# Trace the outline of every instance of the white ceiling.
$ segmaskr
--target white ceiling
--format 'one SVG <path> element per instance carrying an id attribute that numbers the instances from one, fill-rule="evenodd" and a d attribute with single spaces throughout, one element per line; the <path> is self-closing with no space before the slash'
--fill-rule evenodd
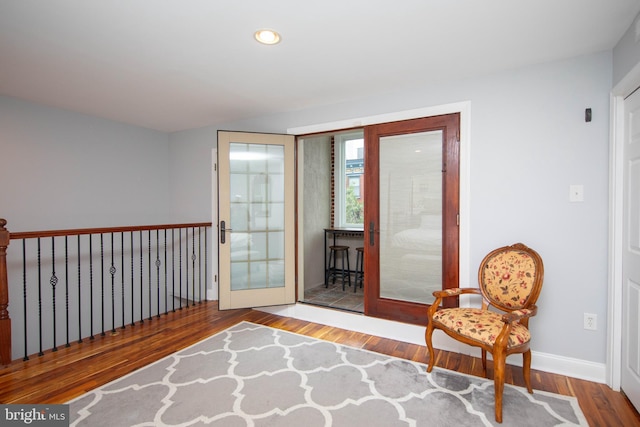
<path id="1" fill-rule="evenodd" d="M 640 10 L 639 0 L 319 0 L 0 0 L 0 94 L 168 132 L 346 101 L 399 90 L 436 80 L 456 79 L 613 49 Z M 261 46 L 253 40 L 254 31 L 266 27 L 280 31 L 283 42 L 274 46 Z"/>

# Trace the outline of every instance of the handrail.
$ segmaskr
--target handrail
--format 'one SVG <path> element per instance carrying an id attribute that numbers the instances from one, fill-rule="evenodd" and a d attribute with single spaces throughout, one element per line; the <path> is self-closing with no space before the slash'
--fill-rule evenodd
<path id="1" fill-rule="evenodd" d="M 208 227 L 213 224 L 210 222 L 202 222 L 198 223 L 171 224 L 161 225 L 152 225 L 130 226 L 110 227 L 92 228 L 72 229 L 52 230 L 25 232 L 14 232 L 10 233 L 10 239 L 23 239 L 48 237 L 71 236 L 91 234 L 99 234 L 103 233 L 141 231 L 167 229 L 187 228 L 196 227 Z"/>
<path id="2" fill-rule="evenodd" d="M 11 240 L 20 240 L 74 236 L 89 235 L 94 235 L 114 233 L 128 233 L 158 230 L 165 230 L 191 228 L 205 228 L 213 226 L 211 222 L 205 222 L 174 224 L 148 225 L 68 229 L 21 232 L 10 232 L 6 227 L 7 223 L 5 219 L 0 218 L 0 365 L 8 365 L 12 360 L 12 352 L 11 319 L 9 315 L 9 285 L 7 263 L 7 249 Z M 206 264 L 205 266 L 205 277 L 206 275 Z"/>

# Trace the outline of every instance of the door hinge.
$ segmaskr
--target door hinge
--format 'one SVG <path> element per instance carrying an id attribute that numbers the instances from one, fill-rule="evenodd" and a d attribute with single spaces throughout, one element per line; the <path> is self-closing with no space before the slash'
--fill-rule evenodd
<path id="1" fill-rule="evenodd" d="M 458 213 L 456 216 L 456 225 L 459 226 L 460 224 L 460 216 Z"/>

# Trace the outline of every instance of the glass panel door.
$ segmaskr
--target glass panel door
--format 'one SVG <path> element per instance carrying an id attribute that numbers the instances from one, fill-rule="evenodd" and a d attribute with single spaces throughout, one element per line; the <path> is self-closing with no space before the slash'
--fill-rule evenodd
<path id="1" fill-rule="evenodd" d="M 367 126 L 365 130 L 365 149 L 367 164 L 364 187 L 365 246 L 365 314 L 409 323 L 427 325 L 426 309 L 433 301 L 433 291 L 459 286 L 459 232 L 458 225 L 459 201 L 459 113 Z M 446 305 L 456 306 L 458 302 L 452 298 Z"/>
<path id="2" fill-rule="evenodd" d="M 288 135 L 256 134 L 219 132 L 218 144 L 219 162 L 219 201 L 220 309 L 295 303 L 294 217 L 293 187 L 293 137 Z"/>

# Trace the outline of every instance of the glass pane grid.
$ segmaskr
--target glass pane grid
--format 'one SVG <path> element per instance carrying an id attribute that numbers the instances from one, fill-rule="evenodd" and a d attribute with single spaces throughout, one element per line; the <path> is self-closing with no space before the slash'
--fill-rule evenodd
<path id="1" fill-rule="evenodd" d="M 230 143 L 230 160 L 233 165 L 230 176 L 231 204 L 231 291 L 283 287 L 284 283 L 284 167 L 284 147 L 280 145 Z"/>

